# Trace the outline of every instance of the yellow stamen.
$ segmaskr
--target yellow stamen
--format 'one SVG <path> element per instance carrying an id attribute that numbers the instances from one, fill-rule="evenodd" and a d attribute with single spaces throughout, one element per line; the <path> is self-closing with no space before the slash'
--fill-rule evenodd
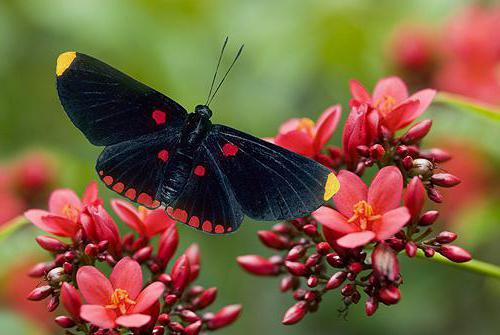
<path id="1" fill-rule="evenodd" d="M 114 310 L 118 309 L 121 314 L 126 314 L 127 310 L 130 306 L 131 305 L 135 305 L 136 303 L 135 301 L 129 298 L 129 295 L 127 291 L 119 288 L 117 288 L 113 293 L 110 300 L 111 300 L 111 304 L 104 307 L 107 309 L 114 309 Z"/>
<path id="2" fill-rule="evenodd" d="M 359 226 L 362 230 L 366 230 L 369 222 L 375 221 L 380 219 L 382 215 L 374 215 L 374 211 L 372 206 L 364 200 L 357 202 L 353 207 L 353 216 L 347 221 L 350 223 L 358 222 Z"/>
<path id="3" fill-rule="evenodd" d="M 146 220 L 144 219 L 146 218 L 148 213 L 148 209 L 143 206 L 139 206 L 138 209 L 139 218 L 142 220 Z"/>
<path id="4" fill-rule="evenodd" d="M 388 95 L 384 95 L 382 98 L 375 102 L 375 106 L 383 116 L 389 113 L 396 104 L 396 99 L 393 97 Z"/>
<path id="5" fill-rule="evenodd" d="M 63 210 L 64 215 L 72 221 L 75 222 L 77 222 L 79 214 L 80 214 L 80 209 L 70 204 L 68 204 L 64 206 L 62 212 Z"/>
<path id="6" fill-rule="evenodd" d="M 312 137 L 314 137 L 314 129 L 315 125 L 314 121 L 308 118 L 302 118 L 299 122 L 298 127 L 297 125 L 297 130 L 304 130 Z"/>
<path id="7" fill-rule="evenodd" d="M 327 201 L 336 193 L 338 192 L 340 188 L 340 184 L 335 174 L 334 173 L 330 173 L 327 178 L 327 180 L 325 184 L 324 200 Z"/>

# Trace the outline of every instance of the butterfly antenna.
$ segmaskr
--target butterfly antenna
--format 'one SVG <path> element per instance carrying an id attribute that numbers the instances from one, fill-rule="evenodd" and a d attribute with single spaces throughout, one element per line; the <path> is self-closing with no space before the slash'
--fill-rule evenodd
<path id="1" fill-rule="evenodd" d="M 218 85 L 212 96 L 208 102 L 207 106 L 212 102 L 218 91 L 222 85 L 232 68 L 240 56 L 243 50 L 244 46 L 245 45 L 242 45 L 236 55 L 233 61 L 225 74 Z"/>
<path id="2" fill-rule="evenodd" d="M 228 42 L 228 37 L 226 36 L 225 40 L 222 47 L 218 60 L 216 68 L 212 81 L 205 105 L 207 105 L 207 104 L 212 93 L 213 87 L 215 83 L 216 78 L 218 73 L 218 70 L 220 66 L 223 54 L 225 50 L 225 48 Z"/>

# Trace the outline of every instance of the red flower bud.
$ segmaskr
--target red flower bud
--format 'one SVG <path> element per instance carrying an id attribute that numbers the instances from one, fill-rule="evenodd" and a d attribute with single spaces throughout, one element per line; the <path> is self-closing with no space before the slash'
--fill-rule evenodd
<path id="1" fill-rule="evenodd" d="M 48 312 L 53 312 L 59 305 L 59 297 L 57 296 L 52 296 L 50 299 L 48 305 L 47 303 L 47 308 Z"/>
<path id="2" fill-rule="evenodd" d="M 202 309 L 210 305 L 215 301 L 217 294 L 217 288 L 213 287 L 207 289 L 201 293 L 198 297 L 193 300 L 192 304 L 194 309 L 198 309 L 196 310 Z"/>
<path id="3" fill-rule="evenodd" d="M 380 159 L 384 156 L 385 152 L 385 151 L 384 147 L 380 144 L 375 144 L 371 146 L 369 150 L 370 156 L 375 161 Z"/>
<path id="4" fill-rule="evenodd" d="M 421 217 L 418 223 L 421 226 L 428 226 L 433 224 L 437 219 L 439 215 L 439 212 L 435 210 L 431 210 L 424 213 Z"/>
<path id="5" fill-rule="evenodd" d="M 387 305 L 391 305 L 395 304 L 400 300 L 401 296 L 400 291 L 397 287 L 391 285 L 387 287 L 382 287 L 379 291 L 379 300 L 385 304 Z"/>
<path id="6" fill-rule="evenodd" d="M 279 266 L 271 262 L 267 259 L 261 256 L 255 255 L 246 255 L 237 257 L 237 261 L 239 265 L 247 271 L 255 275 L 264 276 L 276 276 L 279 272 Z"/>
<path id="7" fill-rule="evenodd" d="M 420 152 L 420 156 L 423 158 L 427 159 L 436 163 L 441 163 L 447 161 L 451 159 L 451 155 L 447 152 L 441 149 L 437 148 L 435 148 L 426 150 Z"/>
<path id="8" fill-rule="evenodd" d="M 171 275 L 163 273 L 158 276 L 157 280 L 165 284 L 166 285 L 170 285 L 172 281 Z"/>
<path id="9" fill-rule="evenodd" d="M 190 267 L 189 260 L 186 255 L 181 255 L 174 264 L 172 268 L 171 274 L 172 280 L 172 286 L 174 293 L 181 293 L 189 283 L 190 273 Z"/>
<path id="10" fill-rule="evenodd" d="M 200 251 L 199 247 L 196 243 L 192 243 L 186 250 L 185 253 L 187 256 L 189 260 L 191 274 L 190 272 L 190 282 L 192 282 L 198 277 L 200 270 Z"/>
<path id="11" fill-rule="evenodd" d="M 401 157 L 403 157 L 407 156 L 408 150 L 407 146 L 403 145 L 398 145 L 396 149 L 396 153 Z"/>
<path id="12" fill-rule="evenodd" d="M 285 261 L 285 265 L 287 269 L 292 275 L 299 276 L 307 276 L 310 272 L 308 268 L 305 264 L 297 262 Z"/>
<path id="13" fill-rule="evenodd" d="M 403 167 L 407 170 L 410 170 L 413 166 L 413 158 L 410 156 L 405 156 L 402 160 Z"/>
<path id="14" fill-rule="evenodd" d="M 427 193 L 430 200 L 431 200 L 437 203 L 442 203 L 443 199 L 443 197 L 441 193 L 437 190 L 434 188 L 430 188 Z"/>
<path id="15" fill-rule="evenodd" d="M 363 157 L 368 157 L 370 154 L 370 148 L 368 146 L 364 145 L 360 145 L 356 147 L 356 150 L 359 155 Z"/>
<path id="16" fill-rule="evenodd" d="M 307 312 L 307 302 L 303 301 L 300 301 L 291 307 L 286 311 L 285 315 L 282 320 L 283 325 L 290 325 L 295 324 L 301 320 L 305 315 Z"/>
<path id="17" fill-rule="evenodd" d="M 184 333 L 184 327 L 181 323 L 177 322 L 171 322 L 168 324 L 168 328 L 174 332 L 177 333 Z"/>
<path id="18" fill-rule="evenodd" d="M 351 284 L 347 284 L 343 286 L 341 290 L 341 294 L 346 297 L 352 295 L 356 290 L 356 289 L 355 285 Z"/>
<path id="19" fill-rule="evenodd" d="M 76 325 L 75 321 L 71 318 L 67 316 L 59 316 L 54 319 L 56 324 L 63 328 L 70 328 L 75 326 Z"/>
<path id="20" fill-rule="evenodd" d="M 262 230 L 257 232 L 257 234 L 262 243 L 267 247 L 279 250 L 286 249 L 288 248 L 289 244 L 288 240 L 286 238 L 271 231 L 266 230 Z"/>
<path id="21" fill-rule="evenodd" d="M 44 249 L 51 252 L 61 252 L 65 250 L 66 250 L 67 246 L 66 244 L 59 240 L 55 238 L 48 236 L 37 236 L 36 239 L 37 243 Z"/>
<path id="22" fill-rule="evenodd" d="M 38 278 L 43 276 L 47 273 L 53 268 L 56 266 L 53 262 L 43 262 L 37 264 L 31 268 L 28 274 L 31 277 Z"/>
<path id="23" fill-rule="evenodd" d="M 426 247 L 425 249 L 424 247 L 424 253 L 426 257 L 430 257 L 429 258 L 434 256 L 435 252 L 435 250 L 434 249 L 430 247 Z"/>
<path id="24" fill-rule="evenodd" d="M 75 287 L 67 283 L 63 283 L 61 290 L 61 300 L 64 307 L 70 314 L 74 319 L 79 319 L 80 315 L 80 309 L 82 302 L 79 294 Z"/>
<path id="25" fill-rule="evenodd" d="M 153 329 L 151 334 L 154 335 L 163 335 L 165 331 L 165 328 L 162 326 L 155 326 Z"/>
<path id="26" fill-rule="evenodd" d="M 44 299 L 48 297 L 52 292 L 52 287 L 49 285 L 46 285 L 38 287 L 31 291 L 27 298 L 29 300 L 35 301 L 39 301 Z"/>
<path id="27" fill-rule="evenodd" d="M 280 290 L 281 292 L 285 292 L 293 288 L 294 286 L 294 277 L 292 276 L 287 276 L 283 277 L 280 283 Z"/>
<path id="28" fill-rule="evenodd" d="M 98 253 L 98 246 L 97 246 L 94 244 L 90 244 L 86 245 L 84 250 L 85 254 L 91 257 L 96 257 Z"/>
<path id="29" fill-rule="evenodd" d="M 145 247 L 144 247 L 135 252 L 132 258 L 138 262 L 138 263 L 142 263 L 149 259 L 153 251 L 153 247 L 150 245 Z"/>
<path id="30" fill-rule="evenodd" d="M 317 234 L 318 232 L 317 227 L 315 225 L 311 224 L 307 224 L 302 227 L 302 228 L 305 234 L 307 234 L 309 236 L 313 236 Z"/>
<path id="31" fill-rule="evenodd" d="M 437 242 L 441 244 L 447 244 L 452 242 L 457 239 L 457 234 L 447 231 L 443 231 L 438 234 L 435 239 L 436 241 Z"/>
<path id="32" fill-rule="evenodd" d="M 312 288 L 317 286 L 318 282 L 318 278 L 315 276 L 310 276 L 307 280 L 307 285 Z"/>
<path id="33" fill-rule="evenodd" d="M 434 174 L 431 178 L 432 183 L 439 186 L 446 187 L 452 187 L 458 185 L 461 181 L 459 178 L 451 174 L 447 173 L 436 173 L 438 174 Z"/>
<path id="34" fill-rule="evenodd" d="M 307 250 L 303 245 L 296 245 L 289 251 L 286 257 L 286 260 L 291 261 L 295 261 L 299 259 L 304 256 Z"/>
<path id="35" fill-rule="evenodd" d="M 405 205 L 408 209 L 413 219 L 419 216 L 424 204 L 425 200 L 425 188 L 420 178 L 416 176 L 409 181 L 404 197 L 404 201 Z"/>
<path id="36" fill-rule="evenodd" d="M 457 263 L 461 263 L 471 261 L 472 257 L 470 253 L 464 249 L 460 247 L 452 245 L 443 245 L 438 251 L 440 254 L 452 261 Z"/>
<path id="37" fill-rule="evenodd" d="M 313 253 L 315 254 L 310 255 L 307 259 L 305 263 L 305 266 L 309 268 L 310 268 L 318 264 L 319 264 L 320 260 L 321 260 L 321 256 L 319 254 Z"/>
<path id="38" fill-rule="evenodd" d="M 369 297 L 365 303 L 365 312 L 367 316 L 372 316 L 376 311 L 378 307 L 378 301 L 373 297 Z"/>
<path id="39" fill-rule="evenodd" d="M 167 305 L 173 305 L 178 300 L 178 296 L 174 294 L 169 294 L 165 296 L 164 300 Z"/>
<path id="40" fill-rule="evenodd" d="M 228 325 L 234 322 L 239 315 L 241 311 L 241 305 L 229 305 L 224 307 L 215 314 L 207 323 L 207 328 L 211 330 L 219 329 Z"/>
<path id="41" fill-rule="evenodd" d="M 375 276 L 380 280 L 388 280 L 392 282 L 398 279 L 400 273 L 398 260 L 396 255 L 392 248 L 384 243 L 378 243 L 372 253 L 371 257 L 372 261 L 372 265 L 374 272 Z"/>
<path id="42" fill-rule="evenodd" d="M 200 321 L 198 321 L 191 324 L 184 329 L 185 334 L 188 335 L 197 335 L 200 333 L 202 326 L 202 322 Z"/>
<path id="43" fill-rule="evenodd" d="M 177 248 L 179 240 L 178 232 L 175 225 L 171 225 L 164 231 L 160 237 L 158 247 L 157 261 L 162 268 L 165 268 L 171 259 L 175 252 Z"/>
<path id="44" fill-rule="evenodd" d="M 416 143 L 420 140 L 427 135 L 431 128 L 432 124 L 432 120 L 428 119 L 424 119 L 426 120 L 421 121 L 410 127 L 408 131 L 401 137 L 401 141 L 406 144 L 412 144 Z"/>
<path id="45" fill-rule="evenodd" d="M 331 249 L 329 244 L 326 242 L 320 242 L 316 244 L 316 249 L 317 253 L 324 256 L 325 255 L 327 255 L 330 250 Z"/>
<path id="46" fill-rule="evenodd" d="M 64 273 L 69 274 L 71 274 L 73 271 L 73 264 L 66 262 L 64 264 L 63 262 L 63 267 Z"/>
<path id="47" fill-rule="evenodd" d="M 344 263 L 342 259 L 338 254 L 334 253 L 329 253 L 331 254 L 327 254 L 326 258 L 328 263 L 333 267 L 337 268 L 341 268 L 344 267 Z"/>
<path id="48" fill-rule="evenodd" d="M 167 325 L 170 321 L 170 316 L 168 314 L 164 313 L 163 313 L 158 316 L 158 323 L 162 325 Z"/>
<path id="49" fill-rule="evenodd" d="M 346 272 L 342 271 L 340 271 L 331 276 L 326 285 L 326 289 L 329 290 L 334 289 L 338 287 L 345 281 L 346 277 Z"/>
<path id="50" fill-rule="evenodd" d="M 195 313 L 193 311 L 184 309 L 179 314 L 182 319 L 183 320 L 189 323 L 192 323 L 197 321 L 200 320 L 200 317 Z"/>
<path id="51" fill-rule="evenodd" d="M 408 241 L 405 247 L 405 251 L 408 257 L 415 257 L 417 250 L 417 245 L 412 241 Z"/>

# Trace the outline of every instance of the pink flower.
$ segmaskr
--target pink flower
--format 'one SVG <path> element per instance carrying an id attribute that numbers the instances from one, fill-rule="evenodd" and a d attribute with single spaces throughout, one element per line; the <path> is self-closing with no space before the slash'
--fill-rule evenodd
<path id="1" fill-rule="evenodd" d="M 125 201 L 117 199 L 113 199 L 111 202 L 112 207 L 116 214 L 130 227 L 136 231 L 142 236 L 150 238 L 162 232 L 170 226 L 175 224 L 176 221 L 170 218 L 163 209 L 149 210 L 141 206 L 137 209 L 129 203 Z"/>
<path id="2" fill-rule="evenodd" d="M 364 103 L 368 104 L 377 110 L 380 116 L 381 124 L 389 130 L 394 132 L 407 126 L 422 114 L 428 107 L 431 103 L 435 95 L 435 90 L 429 89 L 421 90 L 410 96 L 406 85 L 399 77 L 388 77 L 378 81 L 372 95 L 356 80 L 350 80 L 350 88 L 353 99 L 350 104 L 355 106 Z"/>
<path id="3" fill-rule="evenodd" d="M 142 271 L 139 263 L 127 257 L 119 261 L 114 267 L 109 279 L 105 277 L 103 273 L 93 266 L 85 266 L 79 269 L 77 275 L 77 282 L 81 293 L 85 299 L 87 304 L 81 305 L 80 317 L 100 328 L 109 329 L 119 326 L 130 328 L 135 328 L 140 327 L 146 324 L 151 320 L 151 316 L 143 313 L 148 311 L 155 303 L 157 303 L 165 288 L 164 284 L 160 282 L 154 282 L 142 290 Z"/>
<path id="4" fill-rule="evenodd" d="M 325 236 L 328 240 L 345 248 L 355 248 L 366 244 L 372 241 L 382 241 L 396 234 L 410 220 L 410 213 L 406 207 L 400 207 L 401 198 L 403 189 L 403 179 L 400 171 L 395 167 L 384 167 L 375 176 L 369 188 L 365 184 L 356 174 L 345 170 L 339 171 L 338 178 L 341 185 L 339 192 L 332 197 L 337 210 L 327 207 L 322 207 L 313 213 L 313 217 L 322 224 Z"/>
<path id="5" fill-rule="evenodd" d="M 80 222 L 80 215 L 86 206 L 96 204 L 100 201 L 97 197 L 97 183 L 91 182 L 85 191 L 81 200 L 74 191 L 67 189 L 57 189 L 50 195 L 49 202 L 49 210 L 34 209 L 26 211 L 25 215 L 27 219 L 40 228 L 45 231 L 60 236 L 69 237 L 73 238 L 81 227 Z"/>
<path id="6" fill-rule="evenodd" d="M 275 138 L 270 140 L 276 144 L 290 150 L 305 156 L 313 157 L 319 153 L 331 137 L 337 126 L 341 115 L 341 108 L 338 104 L 325 110 L 318 120 L 316 124 L 310 118 L 294 118 L 289 120 L 282 125 L 279 130 L 279 134 Z"/>
<path id="7" fill-rule="evenodd" d="M 95 242 L 108 241 L 109 245 L 108 250 L 115 255 L 121 255 L 121 240 L 118 227 L 111 216 L 106 211 L 102 205 L 98 205 L 96 206 L 87 206 L 81 215 L 80 222 L 86 235 L 91 241 Z"/>

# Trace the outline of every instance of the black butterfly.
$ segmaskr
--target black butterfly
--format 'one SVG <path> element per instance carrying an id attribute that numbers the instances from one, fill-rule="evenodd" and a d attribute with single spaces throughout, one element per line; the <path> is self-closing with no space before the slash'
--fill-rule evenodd
<path id="1" fill-rule="evenodd" d="M 183 107 L 164 95 L 100 61 L 87 55 L 75 52 L 65 52 L 58 57 L 56 71 L 58 92 L 62 105 L 73 123 L 78 127 L 92 144 L 105 147 L 97 161 L 96 169 L 101 179 L 109 188 L 133 201 L 150 208 L 165 206 L 168 214 L 177 220 L 209 233 L 221 234 L 237 231 L 243 219 L 243 214 L 262 220 L 281 220 L 302 217 L 317 209 L 338 190 L 338 181 L 330 170 L 314 161 L 280 147 L 226 126 L 213 124 L 209 121 L 212 113 L 207 104 L 196 106 L 194 113 L 187 113 Z"/>

